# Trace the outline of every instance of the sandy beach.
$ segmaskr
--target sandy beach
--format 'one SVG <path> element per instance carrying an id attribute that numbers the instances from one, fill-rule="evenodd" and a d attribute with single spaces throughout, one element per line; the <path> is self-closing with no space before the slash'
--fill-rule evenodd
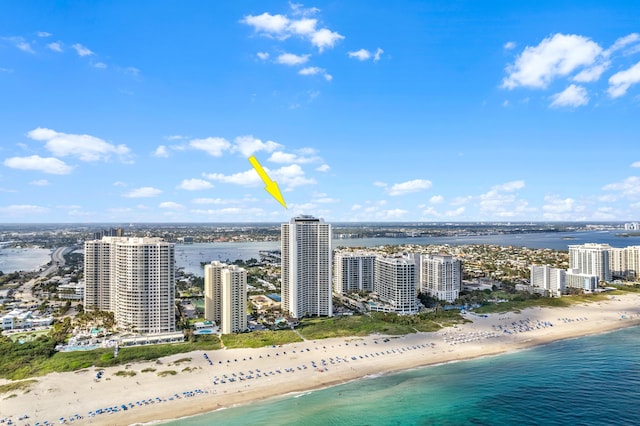
<path id="1" fill-rule="evenodd" d="M 605 301 L 562 308 L 531 308 L 518 313 L 492 314 L 485 317 L 472 314 L 465 315 L 474 322 L 432 333 L 417 333 L 399 337 L 376 335 L 361 337 L 326 339 L 258 349 L 226 349 L 214 351 L 196 351 L 164 358 L 160 360 L 106 368 L 100 379 L 96 380 L 97 367 L 68 373 L 54 373 L 39 378 L 28 393 L 14 392 L 17 396 L 0 395 L 0 419 L 9 418 L 15 424 L 22 425 L 48 422 L 57 425 L 61 419 L 75 424 L 122 425 L 178 418 L 212 411 L 221 408 L 287 394 L 308 391 L 365 377 L 423 366 L 514 351 L 559 340 L 604 332 L 640 324 L 640 294 L 628 294 L 621 296 L 611 296 Z M 130 371 L 131 376 L 115 376 L 115 372 Z M 26 413 L 29 419 L 17 420 Z M 0 379 L 0 385 L 10 382 Z"/>

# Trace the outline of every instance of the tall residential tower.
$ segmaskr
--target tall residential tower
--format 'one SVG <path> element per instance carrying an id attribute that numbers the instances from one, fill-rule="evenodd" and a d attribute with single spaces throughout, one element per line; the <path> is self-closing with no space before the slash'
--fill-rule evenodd
<path id="1" fill-rule="evenodd" d="M 331 225 L 323 222 L 325 220 L 304 215 L 292 219 L 287 223 L 281 225 L 282 281 L 282 308 L 284 312 L 294 318 L 301 318 L 305 316 L 333 316 L 331 281 L 331 242 L 332 238 Z"/>
<path id="2" fill-rule="evenodd" d="M 234 265 L 229 265 L 216 261 L 204 266 L 205 296 L 205 319 L 216 322 L 223 334 L 242 332 L 247 329 L 247 277 L 246 270 Z"/>

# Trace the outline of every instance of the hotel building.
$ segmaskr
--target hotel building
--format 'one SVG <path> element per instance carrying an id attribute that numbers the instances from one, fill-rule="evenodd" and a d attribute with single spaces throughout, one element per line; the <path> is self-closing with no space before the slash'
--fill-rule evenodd
<path id="1" fill-rule="evenodd" d="M 229 265 L 216 261 L 204 266 L 205 319 L 216 323 L 223 334 L 237 333 L 247 330 L 247 275 L 246 270 L 234 265 Z"/>
<path id="2" fill-rule="evenodd" d="M 420 288 L 422 293 L 425 293 L 439 300 L 444 300 L 451 303 L 458 298 L 462 285 L 462 261 L 449 255 L 428 255 L 422 257 L 420 265 L 421 269 L 421 279 Z"/>
<path id="3" fill-rule="evenodd" d="M 287 223 L 281 225 L 281 247 L 282 261 L 281 265 L 282 297 L 282 311 L 294 318 L 301 318 L 307 316 L 333 316 L 331 278 L 331 242 L 332 238 L 331 225 L 323 222 L 325 220 L 304 215 L 292 219 Z"/>
<path id="4" fill-rule="evenodd" d="M 165 242 L 158 238 L 103 237 L 102 240 L 85 241 L 85 309 L 104 310 L 113 312 L 118 328 L 144 334 L 166 333 L 175 331 L 175 248 L 173 244 Z"/>
<path id="5" fill-rule="evenodd" d="M 543 289 L 552 297 L 559 297 L 566 289 L 566 271 L 558 268 L 553 268 L 547 265 L 538 266 L 533 264 L 530 268 L 530 283 L 532 287 Z"/>

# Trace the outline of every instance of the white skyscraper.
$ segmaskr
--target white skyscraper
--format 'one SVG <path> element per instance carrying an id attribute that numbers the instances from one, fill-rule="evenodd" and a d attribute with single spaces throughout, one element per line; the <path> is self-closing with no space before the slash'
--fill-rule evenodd
<path id="1" fill-rule="evenodd" d="M 609 261 L 611 273 L 614 276 L 626 279 L 636 279 L 640 274 L 640 246 L 630 246 L 623 248 L 610 248 L 610 257 Z"/>
<path id="2" fill-rule="evenodd" d="M 597 276 L 600 281 L 610 281 L 612 279 L 609 262 L 609 254 L 611 247 L 607 244 L 600 244 L 588 243 L 581 245 L 569 245 L 569 269 L 577 270 L 577 273 L 593 275 Z"/>
<path id="3" fill-rule="evenodd" d="M 330 224 L 325 224 L 324 220 L 305 215 L 294 218 L 281 226 L 282 280 L 282 308 L 284 312 L 294 318 L 301 318 L 305 316 L 333 316 L 331 282 L 331 246 L 332 234 Z"/>
<path id="4" fill-rule="evenodd" d="M 392 257 L 378 256 L 375 260 L 375 278 L 374 290 L 380 300 L 389 306 L 391 310 L 399 314 L 414 314 L 418 312 L 419 308 L 416 296 L 416 266 L 413 260 L 406 257 Z"/>
<path id="5" fill-rule="evenodd" d="M 85 269 L 89 274 L 85 281 L 85 306 L 90 309 L 113 311 L 118 328 L 145 334 L 167 333 L 175 331 L 175 249 L 173 244 L 165 242 L 158 238 L 104 237 L 100 240 L 89 241 L 85 243 Z"/>
<path id="6" fill-rule="evenodd" d="M 334 291 L 339 294 L 353 292 L 364 291 L 371 292 L 374 288 L 374 269 L 376 254 L 374 253 L 360 250 L 356 251 L 343 251 L 336 251 L 334 256 Z"/>
<path id="7" fill-rule="evenodd" d="M 205 288 L 205 319 L 216 322 L 220 327 L 223 334 L 242 332 L 247 329 L 247 279 L 246 270 L 234 265 L 229 265 L 216 261 L 204 266 Z"/>
<path id="8" fill-rule="evenodd" d="M 448 302 L 452 302 L 458 298 L 462 285 L 462 264 L 460 260 L 449 255 L 428 255 L 422 257 L 421 266 L 421 291 L 439 300 L 444 300 Z"/>

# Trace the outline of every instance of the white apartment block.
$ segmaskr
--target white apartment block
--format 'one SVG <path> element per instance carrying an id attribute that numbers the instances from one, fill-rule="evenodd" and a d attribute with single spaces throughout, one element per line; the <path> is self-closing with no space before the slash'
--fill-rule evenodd
<path id="1" fill-rule="evenodd" d="M 574 288 L 581 289 L 585 291 L 593 291 L 597 289 L 599 284 L 599 277 L 595 275 L 585 273 L 581 273 L 576 269 L 571 269 L 571 268 L 566 271 L 566 276 L 565 276 L 567 288 Z"/>
<path id="2" fill-rule="evenodd" d="M 247 330 L 247 275 L 246 270 L 234 265 L 229 265 L 216 261 L 214 261 L 204 267 L 205 289 L 205 319 L 219 324 L 222 334 L 238 333 Z"/>
<path id="3" fill-rule="evenodd" d="M 559 296 L 566 291 L 566 271 L 558 268 L 553 268 L 547 265 L 540 266 L 536 265 L 533 265 L 529 267 L 531 272 L 530 277 L 530 282 L 531 286 L 545 290 L 553 297 Z"/>
<path id="4" fill-rule="evenodd" d="M 113 311 L 118 328 L 144 334 L 166 333 L 175 331 L 175 249 L 173 244 L 165 242 L 158 238 L 103 237 L 102 240 L 85 241 L 85 308 Z"/>
<path id="5" fill-rule="evenodd" d="M 627 230 L 640 230 L 640 223 L 638 222 L 632 222 L 628 223 L 625 223 L 624 225 L 624 229 Z"/>
<path id="6" fill-rule="evenodd" d="M 305 316 L 333 316 L 331 278 L 332 273 L 331 262 L 331 246 L 332 236 L 331 225 L 324 222 L 324 220 L 304 215 L 292 219 L 287 223 L 281 225 L 281 247 L 282 261 L 281 265 L 282 293 L 282 308 L 284 312 L 294 318 L 301 318 Z"/>
<path id="7" fill-rule="evenodd" d="M 374 291 L 374 269 L 376 254 L 372 252 L 364 251 L 360 250 L 354 251 L 341 250 L 334 253 L 334 292 L 339 294 L 363 291 L 370 292 Z"/>
<path id="8" fill-rule="evenodd" d="M 569 245 L 569 269 L 574 269 L 580 274 L 596 275 L 600 281 L 611 281 L 612 277 L 609 265 L 609 256 L 611 248 L 608 244 L 602 244 L 589 243 L 581 245 Z"/>
<path id="9" fill-rule="evenodd" d="M 630 246 L 623 248 L 611 248 L 610 253 L 610 268 L 612 276 L 633 280 L 640 276 L 640 246 Z"/>
<path id="10" fill-rule="evenodd" d="M 440 300 L 444 300 L 448 302 L 452 302 L 458 298 L 462 285 L 462 261 L 449 255 L 427 255 L 422 257 L 420 265 L 421 271 L 420 291 Z"/>
<path id="11" fill-rule="evenodd" d="M 392 257 L 378 256 L 375 260 L 375 274 L 374 291 L 382 302 L 389 306 L 391 311 L 401 314 L 416 314 L 419 310 L 419 305 L 416 296 L 416 266 L 413 260 L 406 257 Z"/>

